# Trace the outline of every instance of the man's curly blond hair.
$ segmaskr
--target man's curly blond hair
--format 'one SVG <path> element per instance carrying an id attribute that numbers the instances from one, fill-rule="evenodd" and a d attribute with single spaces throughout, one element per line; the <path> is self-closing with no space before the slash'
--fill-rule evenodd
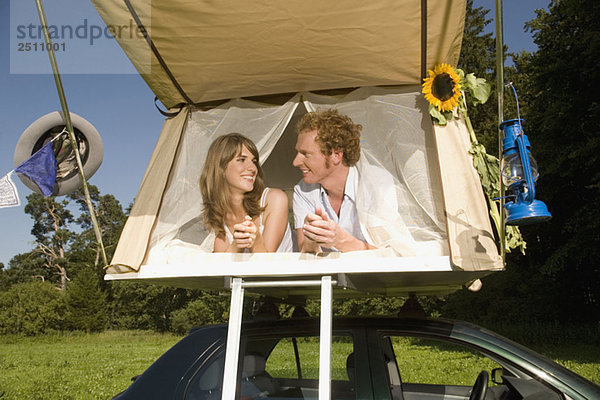
<path id="1" fill-rule="evenodd" d="M 360 133 L 363 127 L 359 124 L 355 124 L 350 117 L 339 113 L 335 108 L 323 111 L 319 110 L 314 112 L 309 112 L 303 116 L 297 125 L 297 131 L 298 135 L 307 132 L 317 130 L 316 140 L 320 145 L 322 153 L 327 156 L 331 155 L 334 150 L 343 152 L 343 163 L 348 166 L 352 166 L 356 164 L 360 157 Z"/>

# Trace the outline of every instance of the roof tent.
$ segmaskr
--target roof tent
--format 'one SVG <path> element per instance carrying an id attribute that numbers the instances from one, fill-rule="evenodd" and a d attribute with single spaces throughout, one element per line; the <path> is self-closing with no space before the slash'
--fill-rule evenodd
<path id="1" fill-rule="evenodd" d="M 269 278 L 282 281 L 334 275 L 344 295 L 427 293 L 447 293 L 503 267 L 490 225 L 486 201 L 468 150 L 471 145 L 465 123 L 456 120 L 443 127 L 433 125 L 419 85 L 426 70 L 441 62 L 457 65 L 464 24 L 465 1 L 419 0 L 406 1 L 376 0 L 371 2 L 347 1 L 334 5 L 318 1 L 294 2 L 275 0 L 261 2 L 153 1 L 126 0 L 122 2 L 92 0 L 108 27 L 135 25 L 145 34 L 115 36 L 130 59 L 163 104 L 176 114 L 167 118 L 105 279 L 142 279 L 175 286 L 211 289 L 223 288 L 223 277 L 237 277 L 249 282 Z M 295 123 L 306 111 L 335 107 L 363 126 L 361 159 L 357 168 L 360 179 L 356 201 L 364 233 L 379 250 L 319 255 L 296 253 L 212 254 L 212 238 L 201 224 L 202 201 L 197 183 L 208 146 L 215 137 L 232 132 L 242 133 L 257 143 L 268 186 L 279 187 L 289 193 L 301 175 L 291 166 L 294 155 Z M 318 288 L 289 287 L 256 289 L 283 298 L 319 296 Z"/>

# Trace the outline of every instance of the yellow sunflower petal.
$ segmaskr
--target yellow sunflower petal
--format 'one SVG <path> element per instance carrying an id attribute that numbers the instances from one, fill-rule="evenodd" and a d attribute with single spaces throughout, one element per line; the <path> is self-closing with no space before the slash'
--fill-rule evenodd
<path id="1" fill-rule="evenodd" d="M 428 70 L 429 77 L 423 80 L 422 91 L 427 101 L 439 110 L 446 111 L 451 111 L 458 106 L 460 97 L 462 96 L 461 90 L 460 79 L 456 72 L 450 65 L 443 63 L 434 66 L 433 70 Z M 444 74 L 448 77 L 442 77 L 441 86 L 444 87 L 446 79 L 450 78 L 451 92 L 447 92 L 442 98 L 437 97 L 434 88 L 434 82 L 436 78 Z"/>

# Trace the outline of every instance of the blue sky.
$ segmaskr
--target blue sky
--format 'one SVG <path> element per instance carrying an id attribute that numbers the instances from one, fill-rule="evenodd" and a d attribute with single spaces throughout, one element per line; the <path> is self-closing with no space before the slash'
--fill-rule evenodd
<path id="1" fill-rule="evenodd" d="M 78 0 L 55 0 L 44 2 L 48 25 L 86 26 L 88 36 L 79 40 L 68 40 L 69 51 L 56 53 L 69 110 L 85 118 L 94 125 L 102 137 L 104 148 L 104 162 L 96 174 L 90 179 L 90 183 L 98 186 L 102 194 L 110 193 L 116 196 L 125 208 L 134 198 L 162 126 L 163 118 L 153 106 L 154 95 L 135 71 L 114 40 L 102 35 L 90 45 L 92 27 L 104 27 L 103 23 L 90 2 Z M 18 52 L 17 32 L 24 32 L 29 23 L 39 24 L 34 1 L 13 0 L 0 2 L 0 140 L 0 178 L 13 169 L 13 152 L 21 133 L 36 119 L 46 114 L 61 109 L 47 54 L 40 52 Z M 22 205 L 18 207 L 0 209 L 0 262 L 6 265 L 13 256 L 33 249 L 34 238 L 30 233 L 33 224 L 31 218 L 24 211 L 26 196 L 32 192 L 14 176 Z M 504 4 L 504 39 L 510 51 L 535 50 L 530 34 L 524 31 L 523 24 L 535 17 L 534 9 L 546 8 L 550 0 L 506 0 Z M 494 0 L 475 0 L 475 6 L 482 6 L 493 11 L 488 16 L 493 16 Z"/>

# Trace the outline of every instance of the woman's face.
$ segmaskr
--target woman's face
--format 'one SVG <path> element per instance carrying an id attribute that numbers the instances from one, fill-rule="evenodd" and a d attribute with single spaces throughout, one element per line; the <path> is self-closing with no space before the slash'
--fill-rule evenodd
<path id="1" fill-rule="evenodd" d="M 229 191 L 245 193 L 252 191 L 254 187 L 254 182 L 258 171 L 255 158 L 245 145 L 242 145 L 242 149 L 233 159 L 229 161 L 225 170 L 225 179 L 229 187 Z"/>

